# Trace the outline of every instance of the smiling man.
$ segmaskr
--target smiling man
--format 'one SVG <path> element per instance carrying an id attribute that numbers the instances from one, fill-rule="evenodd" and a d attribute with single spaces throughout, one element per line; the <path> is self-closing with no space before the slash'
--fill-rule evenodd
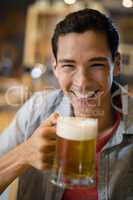
<path id="1" fill-rule="evenodd" d="M 17 200 L 31 200 L 35 199 L 44 200 L 98 200 L 128 200 L 133 198 L 133 172 L 132 174 L 133 164 L 132 160 L 133 154 L 133 145 L 132 134 L 126 134 L 122 143 L 124 128 L 124 123 L 120 114 L 115 108 L 119 106 L 119 111 L 123 110 L 121 103 L 123 104 L 120 90 L 116 91 L 113 79 L 119 75 L 120 71 L 120 55 L 118 51 L 119 39 L 118 33 L 109 18 L 98 11 L 90 9 L 83 10 L 69 14 L 66 18 L 57 24 L 52 39 L 52 45 L 54 57 L 53 68 L 55 75 L 59 82 L 61 89 L 50 92 L 40 92 L 34 95 L 20 110 L 11 124 L 0 137 L 0 189 L 1 193 L 18 175 L 20 177 Z M 51 167 L 52 167 L 56 144 L 56 122 L 59 114 L 63 116 L 73 116 L 97 118 L 99 122 L 97 144 L 96 148 L 97 154 L 97 186 L 90 189 L 64 189 L 56 187 L 50 183 Z M 117 100 L 117 106 L 112 106 Z M 115 98 L 115 102 L 112 98 L 112 93 Z M 129 126 L 130 131 L 133 130 Z"/>
<path id="2" fill-rule="evenodd" d="M 72 105 L 75 116 L 79 116 L 94 117 L 99 118 L 99 130 L 100 132 L 112 125 L 113 121 L 111 101 L 111 95 L 110 91 L 113 79 L 113 75 L 118 75 L 120 67 L 120 62 L 117 57 L 117 49 L 116 50 L 116 57 L 113 59 L 109 46 L 107 37 L 103 30 L 93 31 L 94 27 L 90 27 L 89 24 L 88 31 L 85 21 L 82 28 L 82 31 L 74 33 L 72 32 L 60 36 L 58 40 L 58 51 L 55 62 L 54 69 L 55 74 L 64 93 L 69 99 Z M 100 30 L 102 25 L 98 25 Z"/>

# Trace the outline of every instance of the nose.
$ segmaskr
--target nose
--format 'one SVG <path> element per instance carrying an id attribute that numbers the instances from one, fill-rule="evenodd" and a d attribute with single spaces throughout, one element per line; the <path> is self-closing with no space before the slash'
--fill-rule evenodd
<path id="1" fill-rule="evenodd" d="M 93 85 L 92 80 L 92 75 L 84 70 L 82 69 L 80 70 L 76 73 L 74 77 L 74 82 L 73 80 L 74 84 L 75 85 L 79 87 L 84 90 L 88 89 L 88 88 L 92 87 L 92 83 Z"/>

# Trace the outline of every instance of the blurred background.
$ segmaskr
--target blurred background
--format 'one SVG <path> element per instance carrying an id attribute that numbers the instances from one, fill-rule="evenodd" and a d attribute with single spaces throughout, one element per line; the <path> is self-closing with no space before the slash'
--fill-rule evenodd
<path id="1" fill-rule="evenodd" d="M 52 71 L 51 62 L 52 64 L 51 44 L 50 40 L 55 24 L 65 15 L 70 12 L 78 10 L 85 7 L 94 8 L 99 10 L 110 16 L 117 27 L 120 33 L 121 42 L 120 49 L 122 56 L 122 73 L 128 83 L 129 89 L 129 94 L 133 96 L 133 85 L 132 81 L 133 77 L 133 0 L 37 0 L 1 0 L 0 3 L 0 132 L 4 129 L 12 118 L 20 106 L 36 91 L 53 89 L 58 87 L 58 83 L 54 77 Z"/>

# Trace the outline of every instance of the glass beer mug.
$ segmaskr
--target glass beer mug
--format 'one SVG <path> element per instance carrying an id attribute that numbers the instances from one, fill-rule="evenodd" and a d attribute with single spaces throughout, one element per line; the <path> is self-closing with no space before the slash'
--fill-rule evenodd
<path id="1" fill-rule="evenodd" d="M 90 187 L 94 185 L 95 185 L 95 170 L 96 148 L 96 139 L 98 130 L 97 123 L 97 119 L 86 118 L 70 117 L 59 117 L 57 123 L 57 141 L 56 156 L 53 168 L 51 182 L 57 185 L 57 186 L 69 188 L 70 187 L 76 186 L 85 187 Z"/>

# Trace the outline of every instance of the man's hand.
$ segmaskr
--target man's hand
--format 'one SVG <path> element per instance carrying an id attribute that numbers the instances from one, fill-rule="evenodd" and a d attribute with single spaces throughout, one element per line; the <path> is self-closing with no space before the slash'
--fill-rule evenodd
<path id="1" fill-rule="evenodd" d="M 36 130 L 30 138 L 25 142 L 23 146 L 24 150 L 23 151 L 24 155 L 24 159 L 28 165 L 29 165 L 41 170 L 48 170 L 52 168 L 54 158 L 55 154 L 56 144 L 56 130 L 55 126 L 57 121 L 58 115 L 59 117 L 58 113 L 53 113 L 46 121 L 41 124 L 39 128 L 36 129 Z"/>
<path id="2" fill-rule="evenodd" d="M 53 113 L 45 122 L 40 125 L 40 126 L 27 141 L 17 146 L 12 150 L 0 158 L 0 193 L 18 176 L 19 176 L 25 172 L 32 166 L 38 169 L 43 170 L 47 170 L 51 169 L 52 166 L 55 153 L 56 145 L 56 130 L 55 126 L 57 121 L 58 115 L 57 113 Z"/>

